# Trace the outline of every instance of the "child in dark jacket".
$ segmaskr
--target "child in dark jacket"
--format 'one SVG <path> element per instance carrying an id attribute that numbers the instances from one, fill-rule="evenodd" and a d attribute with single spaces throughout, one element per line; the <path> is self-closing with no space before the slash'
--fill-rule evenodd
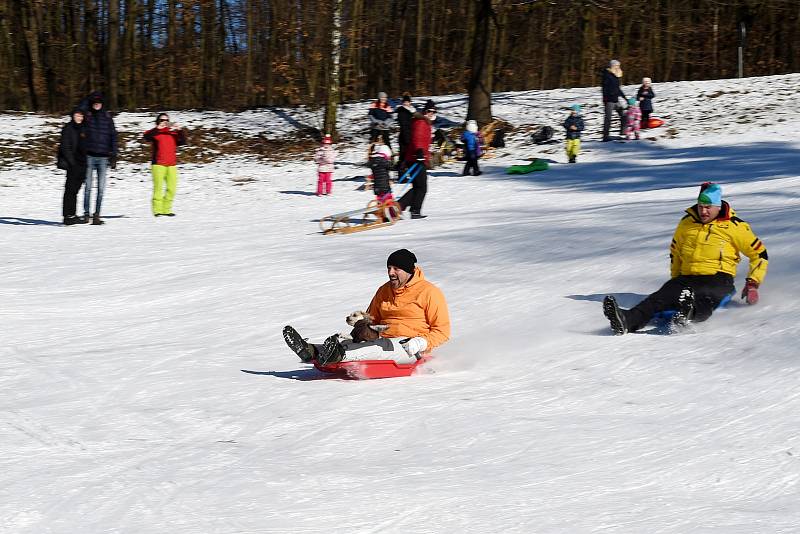
<path id="1" fill-rule="evenodd" d="M 653 109 L 652 100 L 655 96 L 652 86 L 651 78 L 645 76 L 642 81 L 642 86 L 638 89 L 637 98 L 641 112 L 641 128 L 644 129 L 649 127 L 648 122 Z"/>
<path id="2" fill-rule="evenodd" d="M 482 174 L 478 166 L 478 160 L 482 153 L 483 138 L 478 129 L 477 121 L 473 120 L 469 120 L 466 125 L 466 129 L 462 135 L 462 140 L 464 144 L 464 154 L 466 163 L 462 173 L 463 176 L 469 175 L 471 170 L 474 176 Z"/>
<path id="3" fill-rule="evenodd" d="M 581 133 L 584 129 L 584 123 L 581 114 L 581 108 L 579 104 L 573 104 L 571 107 L 571 112 L 563 124 L 566 131 L 566 151 L 569 163 L 575 163 L 577 155 L 579 154 L 581 144 L 580 139 Z"/>
<path id="4" fill-rule="evenodd" d="M 388 146 L 381 144 L 376 144 L 369 161 L 369 166 L 372 172 L 373 186 L 373 191 L 378 201 L 383 203 L 393 199 L 390 181 L 391 159 L 391 151 Z"/>

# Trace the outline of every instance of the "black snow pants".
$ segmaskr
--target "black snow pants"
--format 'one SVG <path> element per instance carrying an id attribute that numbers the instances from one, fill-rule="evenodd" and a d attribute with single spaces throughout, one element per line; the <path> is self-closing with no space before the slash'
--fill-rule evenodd
<path id="1" fill-rule="evenodd" d="M 474 174 L 472 175 L 477 176 L 481 173 L 478 164 L 478 157 L 476 153 L 468 151 L 465 154 L 465 158 L 466 162 L 462 174 L 465 176 L 470 174 L 470 170 Z"/>
<path id="2" fill-rule="evenodd" d="M 86 166 L 72 166 L 67 170 L 67 174 L 63 198 L 62 209 L 62 214 L 64 218 L 76 216 L 76 208 L 77 196 L 86 178 Z"/>
<path id="3" fill-rule="evenodd" d="M 713 275 L 680 275 L 668 281 L 657 291 L 650 295 L 632 309 L 623 311 L 629 331 L 635 331 L 647 324 L 655 314 L 662 311 L 678 309 L 678 298 L 682 290 L 690 287 L 694 293 L 694 302 L 695 308 L 693 321 L 699 322 L 707 320 L 724 297 L 735 290 L 732 275 L 725 273 L 719 272 Z"/>
<path id="4" fill-rule="evenodd" d="M 411 189 L 402 196 L 398 201 L 402 211 L 409 207 L 412 214 L 420 214 L 422 205 L 427 192 L 427 170 L 424 163 L 420 162 L 421 169 L 412 182 Z"/>

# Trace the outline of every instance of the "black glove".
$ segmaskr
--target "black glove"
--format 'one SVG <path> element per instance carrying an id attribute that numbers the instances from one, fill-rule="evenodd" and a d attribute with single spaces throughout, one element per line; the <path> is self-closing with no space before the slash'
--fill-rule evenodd
<path id="1" fill-rule="evenodd" d="M 117 157 L 116 155 L 112 155 L 109 159 L 109 167 L 112 169 L 116 169 L 117 165 Z"/>

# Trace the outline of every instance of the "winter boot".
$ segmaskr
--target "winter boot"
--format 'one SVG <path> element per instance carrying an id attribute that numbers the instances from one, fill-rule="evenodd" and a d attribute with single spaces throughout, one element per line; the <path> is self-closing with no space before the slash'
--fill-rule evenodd
<path id="1" fill-rule="evenodd" d="M 91 224 L 94 225 L 101 225 L 106 223 L 104 221 L 100 219 L 100 215 L 97 213 L 95 213 L 92 218 L 92 220 Z"/>
<path id="2" fill-rule="evenodd" d="M 83 222 L 80 218 L 74 215 L 72 215 L 64 218 L 63 223 L 65 226 L 78 224 Z"/>
<path id="3" fill-rule="evenodd" d="M 345 350 L 339 341 L 339 334 L 334 334 L 325 339 L 319 354 L 319 360 L 320 364 L 325 365 L 341 362 L 344 358 L 345 354 Z"/>
<path id="4" fill-rule="evenodd" d="M 673 324 L 682 327 L 687 326 L 694 316 L 694 296 L 692 288 L 685 288 L 680 292 L 678 299 L 678 309 L 673 318 Z"/>
<path id="5" fill-rule="evenodd" d="M 426 215 L 422 215 L 421 213 L 411 213 L 411 219 L 423 219 L 427 217 Z"/>
<path id="6" fill-rule="evenodd" d="M 315 356 L 315 350 L 314 346 L 307 343 L 292 326 L 286 326 L 283 330 L 283 336 L 286 343 L 291 350 L 300 358 L 302 362 L 307 363 L 311 362 Z"/>
<path id="7" fill-rule="evenodd" d="M 576 163 L 576 156 L 573 155 L 569 157 L 569 163 Z"/>
<path id="8" fill-rule="evenodd" d="M 625 335 L 628 331 L 624 313 L 619 307 L 614 297 L 612 296 L 605 296 L 603 303 L 603 309 L 605 317 L 610 321 L 610 325 L 615 335 Z"/>

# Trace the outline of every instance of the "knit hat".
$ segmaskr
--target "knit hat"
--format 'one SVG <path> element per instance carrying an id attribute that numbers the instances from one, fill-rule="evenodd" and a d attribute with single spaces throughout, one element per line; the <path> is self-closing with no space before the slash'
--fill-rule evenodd
<path id="1" fill-rule="evenodd" d="M 408 94 L 404 94 L 402 98 L 402 102 L 411 102 L 411 96 Z"/>
<path id="2" fill-rule="evenodd" d="M 478 131 L 478 125 L 476 121 L 474 120 L 468 120 L 466 126 L 466 130 L 474 133 Z"/>
<path id="3" fill-rule="evenodd" d="M 381 92 L 378 93 L 378 97 L 379 99 L 384 98 L 388 98 L 388 96 L 386 92 L 381 91 Z"/>
<path id="4" fill-rule="evenodd" d="M 94 93 L 92 93 L 89 98 L 89 102 L 92 104 L 97 103 L 103 103 L 104 99 L 102 94 L 98 92 Z"/>
<path id="5" fill-rule="evenodd" d="M 322 141 L 323 144 L 332 144 L 332 138 L 330 134 L 325 134 Z"/>
<path id="6" fill-rule="evenodd" d="M 621 65 L 619 60 L 615 59 L 611 59 L 609 63 L 609 67 L 611 68 L 615 66 L 619 66 Z"/>
<path id="7" fill-rule="evenodd" d="M 417 262 L 417 258 L 413 253 L 406 249 L 400 249 L 390 254 L 387 260 L 387 267 L 392 266 L 396 267 L 412 275 L 414 274 L 415 268 L 415 263 Z"/>
<path id="8" fill-rule="evenodd" d="M 376 145 L 373 151 L 373 155 L 379 155 L 384 157 L 385 159 L 390 160 L 391 158 L 391 152 L 390 148 L 386 145 Z"/>
<path id="9" fill-rule="evenodd" d="M 424 106 L 423 112 L 433 111 L 434 113 L 436 110 L 436 106 L 435 104 L 431 99 L 427 100 Z"/>
<path id="10" fill-rule="evenodd" d="M 633 106 L 637 104 L 637 100 L 634 98 L 628 98 L 627 103 L 631 106 Z"/>
<path id="11" fill-rule="evenodd" d="M 581 108 L 580 104 L 574 104 L 570 106 L 570 109 L 576 113 L 576 114 L 580 114 L 581 112 Z"/>
<path id="12" fill-rule="evenodd" d="M 700 187 L 700 193 L 698 197 L 697 204 L 700 205 L 721 206 L 722 200 L 722 193 L 721 186 L 717 184 L 709 182 L 705 182 Z"/>

